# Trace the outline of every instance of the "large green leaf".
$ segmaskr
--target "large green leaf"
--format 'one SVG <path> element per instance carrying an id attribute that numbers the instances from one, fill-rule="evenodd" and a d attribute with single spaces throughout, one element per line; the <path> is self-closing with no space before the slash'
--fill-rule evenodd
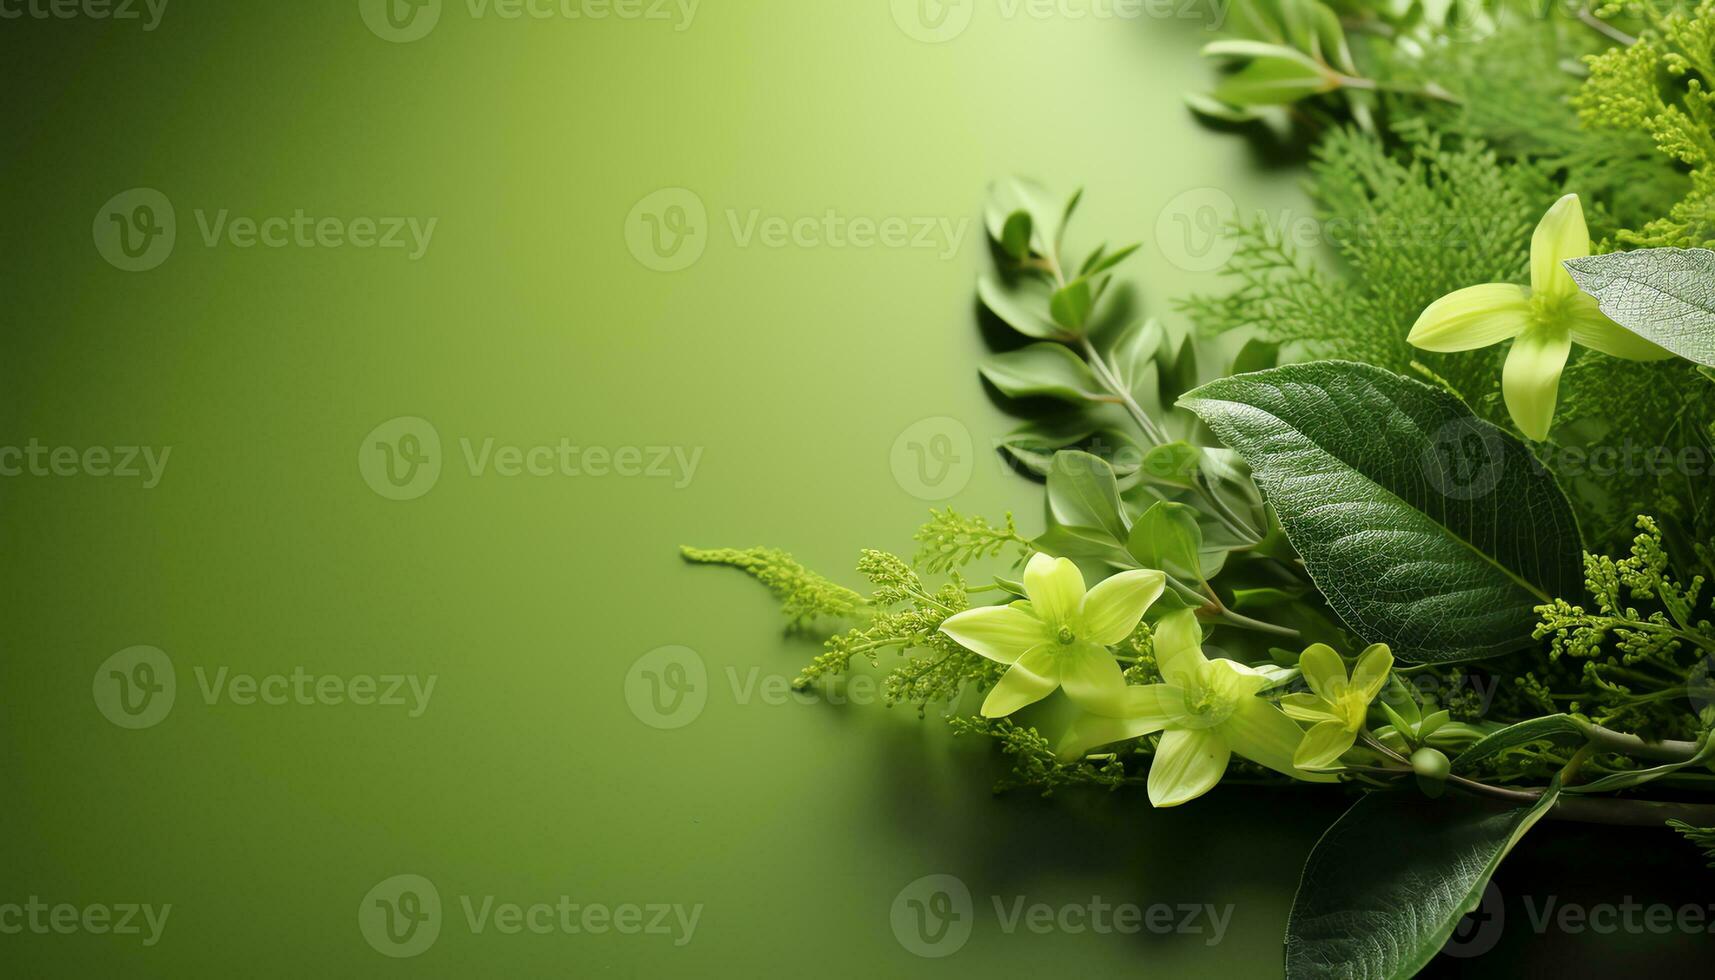
<path id="1" fill-rule="evenodd" d="M 1412 791 L 1375 792 L 1358 801 L 1318 842 L 1305 868 L 1289 919 L 1286 941 L 1286 979 L 1399 980 L 1413 976 L 1443 948 L 1465 914 L 1476 908 L 1495 869 L 1519 839 L 1547 813 L 1559 794 L 1554 785 L 1533 805 L 1508 805 L 1452 792 L 1435 801 Z"/>
<path id="2" fill-rule="evenodd" d="M 1704 249 L 1658 248 L 1593 256 L 1566 261 L 1566 266 L 1580 287 L 1598 301 L 1601 311 L 1620 325 L 1659 346 L 1704 366 L 1715 366 L 1715 251 Z"/>
<path id="3" fill-rule="evenodd" d="M 1396 655 L 1410 661 L 1443 663 L 1479 659 L 1531 645 L 1537 605 L 1582 592 L 1582 550 L 1576 521 L 1564 492 L 1520 441 L 1476 417 L 1452 394 L 1369 365 L 1332 361 L 1294 365 L 1222 379 L 1190 392 L 1181 400 L 1248 462 L 1310 574 L 1337 613 L 1367 642 L 1388 642 Z"/>

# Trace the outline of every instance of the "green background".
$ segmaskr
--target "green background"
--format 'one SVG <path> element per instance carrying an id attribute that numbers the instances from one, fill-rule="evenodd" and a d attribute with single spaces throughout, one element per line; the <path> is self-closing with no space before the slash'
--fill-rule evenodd
<path id="1" fill-rule="evenodd" d="M 1039 491 L 983 451 L 1012 424 L 978 384 L 973 282 L 987 261 L 977 220 L 987 181 L 1014 172 L 1090 190 L 1078 238 L 1145 241 L 1129 268 L 1152 312 L 1216 279 L 1179 270 L 1153 229 L 1170 200 L 1208 186 L 1279 217 L 1307 214 L 1295 164 L 1199 127 L 1177 98 L 1202 80 L 1206 14 L 1150 20 L 1013 16 L 982 0 L 968 31 L 944 44 L 919 43 L 899 27 L 885 1 L 706 0 L 686 30 L 651 21 L 475 18 L 459 0 L 423 40 L 390 44 L 366 28 L 354 2 L 241 4 L 173 0 L 158 28 L 91 19 L 0 20 L 6 108 L 3 445 L 173 446 L 161 485 L 94 476 L 0 478 L 8 613 L 0 630 L 0 902 L 172 903 L 159 945 L 117 936 L 0 935 L 2 972 L 33 976 L 549 975 L 942 975 L 1072 970 L 1164 976 L 1273 976 L 1297 869 L 1343 801 L 1328 794 L 1224 789 L 1191 808 L 1152 813 L 1140 794 L 994 797 L 988 747 L 950 739 L 941 723 L 873 705 L 767 703 L 749 678 L 791 676 L 815 644 L 785 635 L 768 595 L 735 573 L 683 566 L 678 545 L 778 545 L 848 581 L 858 547 L 903 548 L 930 504 L 894 475 L 901 435 L 924 418 L 952 418 L 975 442 L 958 508 L 1038 524 Z M 471 935 L 458 896 L 504 901 L 703 905 L 691 943 L 650 935 Z M 414 217 L 438 220 L 424 258 L 386 249 L 205 246 L 195 213 Z M 457 442 L 673 448 L 702 453 L 693 480 L 472 475 Z M 993 902 L 1231 904 L 1226 938 L 1005 932 Z M 420 718 L 390 706 L 204 703 L 195 671 L 264 674 L 436 676 Z M 740 246 L 727 222 L 759 216 L 971 219 L 960 249 Z M 365 944 L 356 912 L 371 887 L 402 872 L 430 878 L 447 908 L 439 941 L 416 959 L 388 960 Z M 400 415 L 427 418 L 442 437 L 444 471 L 431 493 L 402 503 L 370 491 L 356 463 L 367 432 Z M 1518 857 L 1539 892 L 1629 865 L 1688 877 L 1691 851 L 1550 831 Z M 164 649 L 176 667 L 177 702 L 161 724 L 134 732 L 110 724 L 92 701 L 92 679 L 109 655 L 140 643 Z M 158 189 L 177 209 L 178 244 L 158 269 L 124 273 L 101 259 L 91 235 L 102 202 L 134 186 Z M 889 913 L 902 887 L 929 873 L 958 876 L 976 897 L 973 935 L 951 958 L 921 959 L 896 940 Z M 708 207 L 707 252 L 683 272 L 646 269 L 626 246 L 632 205 L 667 187 L 689 188 Z M 1509 928 L 1496 954 L 1455 965 L 1504 977 L 1518 960 L 1590 970 L 1634 947 L 1647 957 L 1696 956 L 1708 937 L 1541 937 Z M 666 644 L 690 647 L 708 671 L 702 713 L 671 731 L 644 724 L 625 693 L 636 660 Z M 1620 877 L 1585 901 L 1664 890 Z"/>

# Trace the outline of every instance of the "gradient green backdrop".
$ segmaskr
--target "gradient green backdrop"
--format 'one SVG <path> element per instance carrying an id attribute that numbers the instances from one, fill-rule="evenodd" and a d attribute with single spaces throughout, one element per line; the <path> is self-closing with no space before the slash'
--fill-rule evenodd
<path id="1" fill-rule="evenodd" d="M 1003 18 L 988 0 L 956 40 L 923 44 L 900 29 L 886 1 L 706 0 L 691 23 L 476 17 L 458 0 L 422 40 L 392 44 L 365 27 L 355 0 L 262 4 L 172 0 L 158 26 L 88 18 L 3 20 L 5 243 L 1 445 L 173 446 L 161 485 L 93 476 L 1 478 L 7 611 L 0 629 L 0 902 L 172 904 L 160 943 L 114 936 L 0 935 L 0 973 L 19 976 L 1020 975 L 1269 976 L 1298 869 L 1339 798 L 1226 790 L 1178 812 L 1150 812 L 1140 795 L 992 798 L 990 754 L 903 710 L 747 699 L 727 671 L 789 677 L 814 645 L 784 636 L 769 597 L 736 573 L 682 566 L 676 546 L 776 544 L 847 578 L 859 546 L 902 548 L 929 504 L 895 478 L 896 440 L 922 418 L 956 419 L 978 447 L 959 508 L 1038 524 L 1039 489 L 995 466 L 981 449 L 1011 425 L 979 386 L 972 282 L 987 260 L 974 220 L 959 250 L 739 246 L 725 215 L 975 219 L 989 179 L 1015 171 L 1090 189 L 1082 236 L 1146 241 L 1130 268 L 1154 312 L 1214 278 L 1181 272 L 1153 238 L 1163 206 L 1188 189 L 1220 187 L 1248 208 L 1304 214 L 1294 165 L 1265 166 L 1245 141 L 1200 129 L 1177 99 L 1204 76 L 1197 54 L 1206 19 Z M 457 905 L 462 895 L 510 902 L 702 904 L 691 943 L 646 935 L 471 935 Z M 195 213 L 413 217 L 438 221 L 420 261 L 392 249 L 205 246 Z M 1227 937 L 1004 933 L 993 895 L 1050 903 L 1231 903 Z M 422 716 L 383 706 L 205 704 L 194 672 L 286 673 L 435 675 Z M 470 475 L 458 439 L 517 445 L 671 446 L 702 454 L 692 480 Z M 364 942 L 357 910 L 372 886 L 402 872 L 430 878 L 447 908 L 439 941 L 415 959 L 386 959 Z M 918 959 L 895 939 L 889 911 L 905 884 L 936 872 L 958 876 L 977 901 L 972 939 L 946 960 Z M 400 503 L 370 491 L 356 463 L 367 432 L 400 415 L 427 418 L 442 437 L 444 473 L 428 495 Z M 124 273 L 102 259 L 91 231 L 104 201 L 135 186 L 158 189 L 177 209 L 177 246 L 158 269 Z M 91 697 L 99 665 L 139 643 L 170 655 L 179 689 L 171 715 L 144 731 L 110 725 Z M 626 246 L 632 205 L 670 186 L 693 190 L 711 216 L 702 260 L 674 274 L 647 269 Z M 625 696 L 633 662 L 664 644 L 692 647 L 709 673 L 702 714 L 673 731 L 644 724 Z M 1570 942 L 1508 933 L 1502 952 L 1473 964 L 1506 976 L 1505 949 L 1553 963 Z M 1585 966 L 1617 951 L 1610 940 L 1577 953 Z"/>

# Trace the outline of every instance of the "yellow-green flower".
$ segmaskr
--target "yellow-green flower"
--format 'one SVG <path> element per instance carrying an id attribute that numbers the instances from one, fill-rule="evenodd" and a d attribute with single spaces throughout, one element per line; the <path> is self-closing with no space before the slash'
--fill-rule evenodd
<path id="1" fill-rule="evenodd" d="M 1547 439 L 1557 402 L 1559 382 L 1574 342 L 1618 358 L 1643 361 L 1665 359 L 1673 354 L 1614 323 L 1601 312 L 1595 299 L 1580 291 L 1562 262 L 1590 255 L 1590 238 L 1578 195 L 1568 194 L 1554 204 L 1536 227 L 1531 244 L 1531 287 L 1493 282 L 1462 289 L 1440 298 L 1423 311 L 1407 338 L 1416 348 L 1443 353 L 1480 349 L 1511 338 L 1513 342 L 1503 370 L 1502 390 L 1513 421 L 1529 439 Z"/>
<path id="2" fill-rule="evenodd" d="M 1153 648 L 1164 683 L 1127 687 L 1121 712 L 1109 715 L 1089 713 L 1075 721 L 1058 747 L 1061 758 L 1079 758 L 1093 748 L 1162 731 L 1147 780 L 1149 798 L 1156 807 L 1176 806 L 1202 795 L 1219 783 L 1234 753 L 1285 774 L 1310 781 L 1328 781 L 1333 778 L 1297 771 L 1292 759 L 1305 734 L 1276 705 L 1256 695 L 1270 683 L 1266 675 L 1255 669 L 1227 659 L 1208 659 L 1201 649 L 1202 631 L 1191 609 L 1166 615 L 1155 627 Z"/>
<path id="3" fill-rule="evenodd" d="M 1310 770 L 1337 768 L 1339 758 L 1352 748 L 1365 723 L 1369 706 L 1386 683 L 1393 666 L 1391 651 L 1385 644 L 1372 645 L 1361 654 L 1352 673 L 1348 676 L 1343 659 L 1328 645 L 1316 644 L 1302 651 L 1299 669 L 1312 692 L 1287 695 L 1280 704 L 1288 717 L 1313 724 L 1293 757 L 1296 766 Z"/>
<path id="4" fill-rule="evenodd" d="M 1146 610 L 1163 592 L 1166 577 L 1161 571 L 1135 570 L 1113 575 L 1086 592 L 1083 575 L 1072 561 L 1037 553 L 1029 560 L 1023 577 L 1028 600 L 1007 605 L 973 609 L 951 616 L 940 630 L 975 653 L 1010 666 L 988 696 L 981 710 L 984 717 L 1003 717 L 1040 700 L 1062 686 L 1072 700 L 1088 711 L 1118 711 L 1127 687 L 1120 667 L 1107 648 L 1132 634 Z"/>

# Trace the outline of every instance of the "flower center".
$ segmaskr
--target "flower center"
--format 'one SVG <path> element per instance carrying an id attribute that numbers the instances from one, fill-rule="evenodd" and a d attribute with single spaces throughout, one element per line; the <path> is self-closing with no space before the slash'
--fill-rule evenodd
<path id="1" fill-rule="evenodd" d="M 1070 627 L 1062 625 L 1058 630 L 1056 634 L 1056 638 L 1059 643 L 1063 645 L 1072 645 L 1077 639 L 1075 634 Z"/>
<path id="2" fill-rule="evenodd" d="M 1188 712 L 1197 720 L 1197 724 L 1191 727 L 1210 727 L 1223 723 L 1232 713 L 1237 704 L 1232 697 L 1214 689 L 1203 688 L 1186 705 Z"/>

